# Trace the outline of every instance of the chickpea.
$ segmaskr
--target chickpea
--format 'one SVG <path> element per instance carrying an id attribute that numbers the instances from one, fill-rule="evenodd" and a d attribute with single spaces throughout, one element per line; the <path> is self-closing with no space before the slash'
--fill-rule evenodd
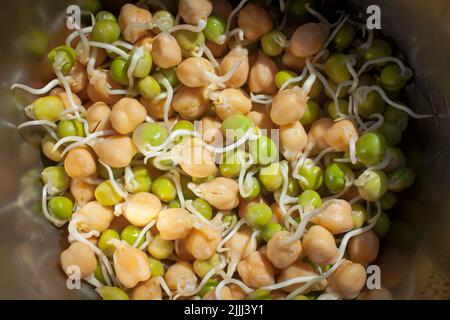
<path id="1" fill-rule="evenodd" d="M 311 265 L 305 262 L 301 261 L 297 261 L 281 271 L 281 273 L 277 280 L 281 282 L 295 278 L 299 277 L 314 276 L 318 276 L 314 269 Z M 292 285 L 282 288 L 283 291 L 288 293 L 292 292 L 306 283 L 300 283 Z M 323 284 L 319 283 L 308 288 L 306 292 L 320 290 Z"/>
<path id="2" fill-rule="evenodd" d="M 246 295 L 242 288 L 235 284 L 230 284 L 227 286 L 229 289 L 233 300 L 245 300 Z"/>
<path id="3" fill-rule="evenodd" d="M 278 71 L 278 68 L 271 58 L 266 55 L 259 49 L 255 63 L 251 66 L 250 74 L 248 80 L 248 85 L 250 89 L 254 93 L 259 93 L 271 95 L 275 93 L 277 90 L 275 83 L 275 76 Z"/>
<path id="4" fill-rule="evenodd" d="M 152 21 L 152 14 L 148 10 L 140 8 L 132 4 L 125 4 L 121 9 L 118 21 L 123 38 L 128 42 L 132 43 L 144 35 L 149 32 L 144 28 L 135 28 L 130 25 L 137 24 L 150 24 Z"/>
<path id="5" fill-rule="evenodd" d="M 177 240 L 178 242 L 176 247 L 177 249 L 177 256 L 182 260 L 192 262 L 195 260 L 195 257 L 188 251 L 187 246 L 187 236 L 186 238 L 182 238 Z"/>
<path id="6" fill-rule="evenodd" d="M 349 144 L 351 139 L 354 138 L 356 143 L 358 136 L 358 131 L 355 125 L 352 121 L 348 120 L 340 120 L 332 125 L 326 132 L 324 137 L 328 145 L 329 145 L 337 151 L 344 152 L 349 150 Z"/>
<path id="7" fill-rule="evenodd" d="M 358 263 L 364 265 L 368 265 L 377 259 L 379 248 L 379 239 L 375 233 L 371 229 L 361 234 L 353 237 L 349 240 L 348 245 L 348 250 L 350 258 L 353 262 Z"/>
<path id="8" fill-rule="evenodd" d="M 69 151 L 65 159 L 64 163 L 64 167 L 67 174 L 72 178 L 78 178 L 82 179 L 92 175 L 96 173 L 97 168 L 95 160 L 92 154 L 87 148 L 83 147 L 77 147 Z"/>
<path id="9" fill-rule="evenodd" d="M 145 35 L 136 40 L 133 45 L 136 47 L 142 47 L 144 48 L 146 52 L 151 53 L 153 45 L 154 37 L 153 35 Z"/>
<path id="10" fill-rule="evenodd" d="M 199 131 L 201 133 L 203 141 L 209 144 L 217 146 L 222 144 L 223 140 L 224 140 L 221 129 L 222 125 L 222 122 L 214 118 L 210 117 L 203 117 L 200 122 Z"/>
<path id="11" fill-rule="evenodd" d="M 85 89 L 89 81 L 85 66 L 78 61 L 76 61 L 74 65 L 74 66 L 66 77 L 67 80 L 73 93 L 79 93 Z"/>
<path id="12" fill-rule="evenodd" d="M 214 73 L 214 69 L 210 61 L 202 57 L 189 57 L 181 62 L 176 69 L 176 74 L 181 83 L 188 87 L 203 87 L 211 84 L 210 75 Z"/>
<path id="13" fill-rule="evenodd" d="M 239 188 L 237 182 L 231 179 L 222 177 L 218 177 L 209 182 L 204 183 L 197 186 L 193 184 L 190 187 L 193 192 L 199 197 L 205 200 L 211 204 L 211 205 L 220 210 L 231 210 L 239 205 L 239 197 L 238 199 Z"/>
<path id="14" fill-rule="evenodd" d="M 75 199 L 77 204 L 81 206 L 83 206 L 90 201 L 94 199 L 94 194 L 96 187 L 95 185 L 92 185 L 85 182 L 81 179 L 71 179 L 70 186 L 70 192 Z"/>
<path id="15" fill-rule="evenodd" d="M 237 269 L 239 275 L 245 283 L 249 286 L 253 288 L 257 288 L 274 284 L 274 269 L 270 261 L 261 253 L 257 251 L 254 251 L 245 259 L 239 262 Z"/>
<path id="16" fill-rule="evenodd" d="M 207 110 L 209 99 L 208 101 L 207 94 L 207 87 L 197 87 L 193 88 L 189 87 L 181 87 L 175 94 L 173 98 L 172 105 L 175 110 L 180 114 L 183 119 L 191 120 L 195 120 L 201 117 L 203 113 Z"/>
<path id="17" fill-rule="evenodd" d="M 296 123 L 281 126 L 279 130 L 280 138 L 280 143 L 282 152 L 286 159 L 291 160 L 297 159 L 299 155 L 303 152 L 307 144 L 308 138 L 307 134 L 303 127 L 301 123 L 297 121 Z"/>
<path id="18" fill-rule="evenodd" d="M 315 263 L 320 264 L 331 264 L 335 262 L 339 254 L 338 250 L 336 246 L 334 237 L 328 230 L 320 226 L 316 225 L 311 227 L 307 232 L 302 242 L 304 251 L 310 260 Z"/>
<path id="19" fill-rule="evenodd" d="M 160 284 L 158 279 L 156 278 L 152 278 L 140 284 L 133 289 L 131 296 L 132 300 L 158 300 L 162 299 L 162 292 Z"/>
<path id="20" fill-rule="evenodd" d="M 162 120 L 164 117 L 164 109 L 166 101 L 166 98 L 157 100 L 150 99 L 146 99 L 142 97 L 141 97 L 140 101 L 143 106 L 144 106 L 151 117 L 157 120 Z M 173 116 L 174 112 L 173 103 L 172 103 L 169 108 L 168 116 L 170 117 Z"/>
<path id="21" fill-rule="evenodd" d="M 61 88 L 55 88 L 50 92 L 50 96 L 55 96 L 59 98 L 63 102 L 64 108 L 65 109 L 71 108 L 72 107 L 72 103 L 71 105 L 68 94 Z M 79 97 L 76 94 L 72 93 L 73 101 L 74 99 L 75 104 L 80 105 L 81 105 L 81 101 Z"/>
<path id="22" fill-rule="evenodd" d="M 245 38 L 252 40 L 256 40 L 264 34 L 269 31 L 273 28 L 273 24 L 272 20 L 270 16 L 265 9 L 257 5 L 251 4 L 246 4 L 239 13 L 238 20 L 238 25 L 244 32 Z"/>
<path id="23" fill-rule="evenodd" d="M 300 58 L 295 56 L 287 47 L 282 57 L 282 63 L 288 68 L 295 71 L 299 71 L 303 69 L 305 66 L 305 58 Z"/>
<path id="24" fill-rule="evenodd" d="M 308 98 L 307 94 L 304 90 L 297 86 L 293 88 L 280 91 L 273 99 L 270 114 L 272 121 L 276 124 L 280 126 L 291 124 L 299 121 L 303 116 L 306 110 L 306 106 Z"/>
<path id="25" fill-rule="evenodd" d="M 336 294 L 345 299 L 353 299 L 357 297 L 364 286 L 366 281 L 366 272 L 365 268 L 361 265 L 347 260 L 342 263 L 328 278 L 328 286 L 326 292 Z"/>
<path id="26" fill-rule="evenodd" d="M 144 122 L 147 115 L 146 109 L 138 100 L 130 98 L 121 98 L 112 108 L 110 115 L 110 120 L 113 128 L 118 132 L 125 135 L 130 133 L 134 131 L 138 126 Z"/>
<path id="27" fill-rule="evenodd" d="M 91 133 L 97 131 L 109 130 L 113 128 L 112 127 L 110 119 L 111 109 L 103 102 L 97 102 L 87 109 L 86 114 L 86 119 L 89 125 L 89 130 Z"/>
<path id="28" fill-rule="evenodd" d="M 181 48 L 175 38 L 171 34 L 163 32 L 156 36 L 153 40 L 152 47 L 152 56 L 154 63 L 158 66 L 162 68 L 169 68 L 177 66 L 182 60 Z"/>
<path id="29" fill-rule="evenodd" d="M 254 125 L 261 129 L 265 129 L 267 130 L 274 129 L 277 127 L 276 126 L 272 121 L 270 117 L 270 111 L 265 107 L 267 106 L 255 103 L 254 102 L 252 110 L 246 115 L 251 121 L 252 121 Z"/>
<path id="30" fill-rule="evenodd" d="M 236 71 L 231 78 L 231 79 L 226 82 L 226 86 L 233 88 L 239 88 L 243 86 L 247 81 L 249 73 L 249 65 L 248 50 L 239 46 L 237 46 L 230 51 L 220 62 L 220 70 L 221 74 L 225 74 L 231 70 L 234 65 L 238 62 L 240 62 L 240 64 Z"/>
<path id="31" fill-rule="evenodd" d="M 325 139 L 325 135 L 327 131 L 335 122 L 330 118 L 324 117 L 313 122 L 308 133 L 308 144 L 307 148 L 311 150 L 311 154 L 316 154 L 329 146 Z"/>
<path id="32" fill-rule="evenodd" d="M 212 155 L 203 145 L 203 143 L 200 139 L 196 138 L 187 139 L 185 138 L 182 143 L 173 149 L 175 153 L 174 156 L 178 161 L 183 171 L 192 177 L 203 178 L 207 177 L 214 174 L 217 170 L 214 159 Z"/>
<path id="33" fill-rule="evenodd" d="M 239 114 L 246 115 L 252 108 L 252 103 L 250 99 L 239 89 L 228 88 L 218 93 L 217 92 L 217 97 L 214 103 L 216 108 L 216 112 L 219 118 L 223 120 L 232 115 Z"/>
<path id="34" fill-rule="evenodd" d="M 129 245 L 126 241 L 122 241 L 116 248 L 113 258 L 116 275 L 120 283 L 126 288 L 134 288 L 139 282 L 148 280 L 151 276 L 151 273 L 147 255 L 142 251 Z"/>
<path id="35" fill-rule="evenodd" d="M 180 0 L 179 3 L 178 10 L 180 15 L 186 23 L 196 25 L 202 20 L 206 20 L 211 13 L 213 9 L 211 0 Z"/>
<path id="36" fill-rule="evenodd" d="M 122 87 L 114 81 L 112 79 L 109 74 L 108 70 L 100 70 L 98 68 L 90 78 L 87 87 L 87 94 L 90 100 L 94 102 L 103 102 L 109 105 L 115 104 L 119 100 L 121 99 L 122 95 L 112 95 L 107 92 L 107 83 L 113 89 L 121 89 Z"/>
<path id="37" fill-rule="evenodd" d="M 256 241 L 251 242 L 252 229 L 247 228 L 238 230 L 225 245 L 225 249 L 226 248 L 230 250 L 226 252 L 231 258 L 232 261 L 236 261 L 236 263 L 248 257 L 251 253 L 256 251 Z"/>
<path id="38" fill-rule="evenodd" d="M 133 142 L 132 139 L 127 136 L 109 136 L 111 137 L 101 138 L 95 141 L 94 149 L 99 159 L 108 165 L 115 168 L 123 168 L 129 165 L 133 157 L 136 155 L 137 151 L 136 147 Z"/>
<path id="39" fill-rule="evenodd" d="M 195 229 L 191 231 L 187 238 L 186 243 L 186 247 L 189 252 L 193 255 L 195 259 L 200 260 L 207 260 L 215 254 L 217 247 L 222 238 L 221 235 L 221 230 L 212 228 L 206 225 L 199 229 Z"/>
<path id="40" fill-rule="evenodd" d="M 79 242 L 74 242 L 65 250 L 61 253 L 60 257 L 60 261 L 63 271 L 70 277 L 71 273 L 70 267 L 75 266 L 79 267 L 80 273 L 80 277 L 85 278 L 94 273 L 96 269 L 97 265 L 97 260 L 94 251 L 90 247 L 83 243 Z"/>
<path id="41" fill-rule="evenodd" d="M 233 300 L 232 292 L 231 291 L 228 286 L 223 286 L 223 288 L 221 290 L 221 295 L 220 300 Z M 212 288 L 203 298 L 203 300 L 217 300 L 216 297 L 216 288 Z"/>
<path id="42" fill-rule="evenodd" d="M 144 226 L 157 217 L 158 213 L 162 210 L 162 205 L 160 200 L 154 195 L 150 193 L 145 192 L 141 192 L 132 195 L 127 199 L 123 208 L 123 213 L 130 223 L 136 226 Z"/>
<path id="43" fill-rule="evenodd" d="M 271 261 L 274 266 L 278 268 L 283 269 L 287 267 L 296 261 L 300 256 L 302 250 L 302 246 L 300 240 L 298 240 L 293 243 L 287 242 L 292 238 L 293 234 L 287 231 L 280 231 L 275 234 L 267 243 L 267 252 L 266 257 Z"/>
<path id="44" fill-rule="evenodd" d="M 78 229 L 79 229 L 85 232 L 89 232 L 95 230 L 102 232 L 107 229 L 108 229 L 114 217 L 114 212 L 112 207 L 103 206 L 99 202 L 95 201 L 91 201 L 82 206 L 80 209 L 73 214 L 73 217 L 79 218 Z"/>
<path id="45" fill-rule="evenodd" d="M 160 233 L 162 239 L 167 240 L 174 240 L 183 238 L 188 236 L 193 227 L 193 223 L 191 215 L 188 211 L 182 208 L 175 208 L 171 209 L 167 209 L 160 211 L 157 222 L 156 226 Z"/>
<path id="46" fill-rule="evenodd" d="M 180 289 L 192 289 L 196 287 L 197 282 L 197 278 L 194 271 L 191 263 L 184 261 L 179 261 L 169 267 L 164 276 L 166 282 L 169 289 L 173 291 L 177 291 Z"/>
<path id="47" fill-rule="evenodd" d="M 295 31 L 291 38 L 291 43 L 289 48 L 291 53 L 296 56 L 300 58 L 306 58 L 314 55 L 320 51 L 325 43 L 327 39 L 329 32 L 329 28 L 324 26 L 324 24 L 320 23 L 307 23 L 303 25 L 298 27 Z"/>
<path id="48" fill-rule="evenodd" d="M 350 203 L 346 201 L 341 199 L 336 199 L 334 203 L 330 205 L 322 212 L 311 219 L 311 222 L 318 224 L 327 229 L 333 234 L 339 234 L 351 230 L 353 227 L 352 209 Z"/>
<path id="49" fill-rule="evenodd" d="M 64 156 L 62 154 L 63 150 L 63 146 L 53 151 L 54 146 L 56 142 L 50 135 L 46 135 L 41 142 L 41 148 L 44 155 L 49 159 L 56 162 L 60 162 L 64 160 Z"/>

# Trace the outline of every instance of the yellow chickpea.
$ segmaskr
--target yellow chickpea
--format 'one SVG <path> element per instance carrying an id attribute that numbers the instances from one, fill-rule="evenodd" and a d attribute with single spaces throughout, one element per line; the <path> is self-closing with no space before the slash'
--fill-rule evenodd
<path id="1" fill-rule="evenodd" d="M 72 266 L 78 267 L 80 272 L 80 277 L 85 278 L 94 273 L 97 266 L 97 260 L 94 251 L 90 247 L 83 243 L 79 242 L 74 242 L 65 250 L 61 253 L 60 258 L 60 262 L 63 270 L 68 276 L 72 274 L 73 270 L 70 270 Z"/>
<path id="2" fill-rule="evenodd" d="M 221 129 L 222 125 L 222 122 L 214 118 L 210 117 L 202 117 L 199 127 L 199 132 L 201 133 L 203 141 L 209 144 L 217 146 L 222 144 L 224 139 Z"/>
<path id="3" fill-rule="evenodd" d="M 207 260 L 215 254 L 217 247 L 222 238 L 221 235 L 221 230 L 212 228 L 212 227 L 206 225 L 199 229 L 195 229 L 191 231 L 186 240 L 186 246 L 187 250 L 191 253 L 194 258 L 198 260 Z"/>
<path id="4" fill-rule="evenodd" d="M 158 279 L 156 278 L 152 278 L 135 287 L 132 292 L 131 297 L 132 300 L 158 300 L 162 299 L 162 292 L 160 284 Z"/>
<path id="5" fill-rule="evenodd" d="M 190 139 L 183 139 L 183 142 L 175 148 L 174 152 L 174 156 L 179 163 L 183 171 L 192 177 L 203 178 L 207 177 L 214 174 L 217 170 L 213 155 L 203 146 L 203 142 L 197 138 L 192 138 Z"/>
<path id="6" fill-rule="evenodd" d="M 214 69 L 210 61 L 202 57 L 189 57 L 181 62 L 176 69 L 176 73 L 178 78 L 185 86 L 192 87 L 203 87 L 209 85 L 211 82 L 211 74 L 214 74 Z"/>
<path id="7" fill-rule="evenodd" d="M 136 155 L 137 151 L 136 147 L 133 142 L 131 138 L 127 136 L 109 136 L 111 137 L 101 138 L 95 141 L 94 149 L 99 159 L 108 165 L 115 168 L 123 168 L 127 166 L 131 163 L 132 158 Z"/>
<path id="8" fill-rule="evenodd" d="M 238 183 L 232 179 L 222 177 L 218 177 L 209 182 L 204 183 L 199 185 L 191 184 L 189 186 L 194 193 L 199 197 L 205 200 L 211 204 L 211 205 L 220 210 L 230 210 L 238 206 L 239 202 L 238 194 L 239 190 Z"/>
<path id="9" fill-rule="evenodd" d="M 87 109 L 86 114 L 86 119 L 89 125 L 89 132 L 108 130 L 112 129 L 110 118 L 111 110 L 104 102 L 97 102 Z"/>
<path id="10" fill-rule="evenodd" d="M 253 103 L 253 107 L 252 110 L 245 116 L 248 118 L 252 121 L 254 125 L 261 129 L 265 129 L 267 130 L 274 129 L 277 127 L 272 121 L 270 117 L 270 112 L 268 108 L 264 105 L 256 103 Z"/>
<path id="11" fill-rule="evenodd" d="M 160 200 L 154 195 L 150 193 L 145 192 L 141 192 L 132 195 L 128 197 L 123 207 L 123 213 L 130 223 L 136 226 L 144 226 L 157 217 L 157 216 L 162 209 L 162 205 Z"/>
<path id="12" fill-rule="evenodd" d="M 303 69 L 305 67 L 305 63 L 306 59 L 297 57 L 288 49 L 290 48 L 286 48 L 282 57 L 282 63 L 288 68 L 295 71 L 299 71 Z"/>
<path id="13" fill-rule="evenodd" d="M 137 24 L 150 24 L 152 21 L 152 14 L 148 10 L 140 8 L 132 4 L 125 4 L 121 9 L 118 20 L 122 35 L 125 40 L 132 43 L 144 35 L 148 32 L 145 28 L 135 28 L 130 25 Z"/>
<path id="14" fill-rule="evenodd" d="M 269 31 L 273 28 L 273 24 L 272 20 L 270 16 L 265 9 L 257 5 L 251 4 L 246 4 L 239 13 L 238 20 L 238 25 L 244 32 L 245 38 L 252 40 L 256 40 L 264 34 Z"/>
<path id="15" fill-rule="evenodd" d="M 126 288 L 134 288 L 139 282 L 148 280 L 151 276 L 151 272 L 147 255 L 142 251 L 129 245 L 127 242 L 123 241 L 116 248 L 113 258 L 117 278 L 122 285 Z"/>
<path id="16" fill-rule="evenodd" d="M 231 78 L 231 79 L 226 82 L 226 86 L 233 88 L 239 88 L 243 86 L 247 81 L 249 73 L 249 66 L 248 49 L 237 46 L 230 51 L 220 62 L 220 70 L 221 74 L 225 74 L 231 70 L 235 64 L 240 62 L 240 64 L 236 71 Z"/>
<path id="17" fill-rule="evenodd" d="M 108 229 L 114 217 L 114 213 L 113 208 L 101 205 L 98 201 L 91 201 L 82 206 L 80 209 L 73 214 L 73 218 L 81 219 L 77 226 L 81 231 L 88 232 L 95 230 L 102 232 L 107 229 Z"/>
<path id="18" fill-rule="evenodd" d="M 109 105 L 113 105 L 119 100 L 121 99 L 122 95 L 117 95 L 109 94 L 107 90 L 107 83 L 113 89 L 121 89 L 122 87 L 114 81 L 112 79 L 109 74 L 108 70 L 102 70 L 96 69 L 96 70 L 89 80 L 89 84 L 87 86 L 87 94 L 90 100 L 94 102 L 98 102 L 101 101 Z"/>
<path id="19" fill-rule="evenodd" d="M 49 135 L 47 135 L 42 139 L 41 144 L 41 148 L 44 155 L 49 159 L 56 162 L 60 162 L 64 160 L 64 156 L 62 154 L 64 148 L 62 147 L 57 148 L 59 149 L 53 150 L 55 143 L 56 145 L 56 140 L 52 137 Z"/>
<path id="20" fill-rule="evenodd" d="M 158 66 L 162 68 L 169 68 L 177 66 L 182 60 L 181 48 L 175 38 L 171 34 L 163 32 L 156 36 L 153 40 L 152 47 L 152 56 L 154 63 Z"/>
<path id="21" fill-rule="evenodd" d="M 70 186 L 70 192 L 75 199 L 77 204 L 81 206 L 83 206 L 90 201 L 94 199 L 94 194 L 96 187 L 95 185 L 92 185 L 85 182 L 81 179 L 71 179 Z"/>
<path id="22" fill-rule="evenodd" d="M 65 109 L 72 108 L 72 104 L 70 102 L 68 94 L 61 88 L 55 88 L 50 92 L 50 96 L 55 96 L 59 98 L 63 103 Z M 72 93 L 73 101 L 74 99 L 75 104 L 80 105 L 81 105 L 81 101 L 79 97 L 76 94 Z"/>
<path id="23" fill-rule="evenodd" d="M 338 250 L 336 246 L 334 237 L 328 230 L 320 226 L 312 226 L 307 232 L 302 242 L 304 251 L 310 260 L 315 263 L 320 264 L 331 264 L 335 262 L 339 254 Z"/>
<path id="24" fill-rule="evenodd" d="M 297 261 L 281 271 L 281 273 L 277 280 L 281 282 L 295 278 L 299 277 L 318 276 L 314 269 L 311 265 L 305 262 L 301 261 Z M 292 292 L 303 285 L 305 283 L 300 283 L 292 285 L 282 288 L 283 291 L 288 293 Z M 308 288 L 306 292 L 315 291 L 320 289 L 321 284 L 316 284 Z"/>
<path id="25" fill-rule="evenodd" d="M 216 112 L 219 118 L 223 120 L 232 115 L 239 114 L 246 115 L 252 108 L 252 102 L 240 89 L 228 88 L 216 94 L 214 103 L 216 108 Z"/>
<path id="26" fill-rule="evenodd" d="M 82 179 L 92 175 L 96 173 L 97 168 L 95 160 L 91 152 L 87 148 L 83 147 L 77 147 L 69 151 L 65 159 L 64 163 L 64 167 L 67 174 L 72 178 L 78 178 Z"/>
<path id="27" fill-rule="evenodd" d="M 166 101 L 166 98 L 160 99 L 159 100 L 147 99 L 141 97 L 140 101 L 143 106 L 144 106 L 151 117 L 157 120 L 162 120 L 164 117 L 164 109 Z M 168 116 L 170 117 L 174 114 L 173 102 L 169 108 Z"/>
<path id="28" fill-rule="evenodd" d="M 78 93 L 84 90 L 86 87 L 89 81 L 85 66 L 78 61 L 76 61 L 74 65 L 74 66 L 66 77 L 67 80 L 73 93 Z"/>
<path id="29" fill-rule="evenodd" d="M 275 234 L 267 243 L 267 250 L 266 257 L 271 261 L 274 266 L 278 268 L 283 269 L 287 267 L 296 261 L 297 261 L 300 256 L 302 249 L 301 241 L 299 239 L 293 243 L 289 243 L 289 239 L 292 238 L 293 234 L 287 231 L 280 231 Z"/>
<path id="30" fill-rule="evenodd" d="M 339 234 L 351 230 L 353 227 L 352 209 L 350 203 L 346 201 L 341 199 L 336 199 L 334 203 L 330 205 L 322 212 L 311 219 L 311 222 L 318 224 L 327 229 L 333 234 Z"/>
<path id="31" fill-rule="evenodd" d="M 231 296 L 233 300 L 245 300 L 246 296 L 245 292 L 242 289 L 242 288 L 235 284 L 229 284 L 227 287 L 229 288 L 231 295 Z"/>
<path id="32" fill-rule="evenodd" d="M 168 268 L 167 272 L 165 273 L 164 278 L 170 290 L 175 291 L 179 289 L 187 289 L 187 290 L 195 288 L 197 283 L 197 278 L 194 271 L 191 263 L 184 261 L 179 261 L 174 264 Z"/>
<path id="33" fill-rule="evenodd" d="M 167 240 L 174 240 L 183 238 L 188 236 L 193 228 L 193 223 L 191 214 L 186 210 L 182 208 L 174 208 L 172 209 L 166 209 L 159 212 L 157 223 L 156 225 L 162 239 Z"/>
<path id="34" fill-rule="evenodd" d="M 261 51 L 258 51 L 257 58 L 255 62 L 252 66 L 250 72 L 248 80 L 248 85 L 250 89 L 253 93 L 259 93 L 271 95 L 275 93 L 277 90 L 275 83 L 275 76 L 278 71 L 278 68 L 271 58 L 266 55 Z"/>
<path id="35" fill-rule="evenodd" d="M 371 229 L 361 234 L 351 238 L 348 243 L 348 251 L 350 258 L 353 262 L 358 263 L 364 265 L 368 265 L 374 261 L 375 261 L 378 256 L 379 248 L 379 239 L 375 233 Z"/>
<path id="36" fill-rule="evenodd" d="M 251 253 L 256 251 L 256 241 L 251 241 L 252 230 L 248 228 L 238 230 L 225 245 L 225 248 L 230 249 L 227 252 L 228 257 L 229 255 L 231 261 L 235 262 L 236 264 L 243 259 L 247 258 Z"/>
<path id="37" fill-rule="evenodd" d="M 239 262 L 237 269 L 239 275 L 245 283 L 249 286 L 253 288 L 257 288 L 274 284 L 274 269 L 271 263 L 262 253 L 256 251 L 251 253 L 247 258 Z"/>
<path id="38" fill-rule="evenodd" d="M 113 128 L 118 132 L 125 135 L 130 133 L 134 131 L 138 126 L 144 122 L 147 115 L 146 109 L 138 100 L 130 98 L 121 98 L 112 108 L 110 115 L 110 120 Z"/>
<path id="39" fill-rule="evenodd" d="M 221 290 L 221 295 L 220 300 L 233 300 L 232 292 L 231 291 L 227 286 L 223 286 L 223 287 Z M 216 297 L 216 290 L 217 289 L 213 288 L 203 297 L 203 300 L 217 300 Z"/>
<path id="40" fill-rule="evenodd" d="M 356 141 L 358 138 L 358 130 L 353 122 L 349 120 L 340 120 L 332 125 L 327 131 L 324 136 L 327 144 L 333 148 L 337 151 L 342 152 L 348 151 L 349 149 L 350 140 L 353 138 Z"/>
<path id="41" fill-rule="evenodd" d="M 202 20 L 206 21 L 206 20 L 212 12 L 213 8 L 211 0 L 180 0 L 178 7 L 178 12 L 185 22 L 189 24 L 196 25 Z"/>
<path id="42" fill-rule="evenodd" d="M 307 148 L 311 150 L 311 154 L 316 154 L 329 146 L 325 139 L 325 135 L 327 131 L 335 122 L 330 118 L 324 117 L 319 119 L 312 123 L 311 127 L 308 133 L 308 144 Z"/>
<path id="43" fill-rule="evenodd" d="M 293 88 L 280 91 L 273 99 L 270 114 L 272 121 L 276 124 L 280 126 L 291 124 L 299 121 L 303 116 L 306 110 L 307 105 L 308 97 L 305 91 L 297 86 Z"/>
<path id="44" fill-rule="evenodd" d="M 307 23 L 303 25 L 298 27 L 295 31 L 291 38 L 291 43 L 289 48 L 292 54 L 300 58 L 306 58 L 314 55 L 320 51 L 325 43 L 327 39 L 329 32 L 329 28 L 324 26 L 324 24 L 320 23 Z"/>
<path id="45" fill-rule="evenodd" d="M 344 261 L 328 278 L 327 292 L 338 295 L 344 299 L 353 299 L 357 297 L 364 286 L 366 281 L 366 272 L 365 268 L 361 265 L 350 261 Z"/>
<path id="46" fill-rule="evenodd" d="M 184 86 L 178 90 L 175 94 L 173 98 L 172 105 L 175 110 L 180 114 L 183 119 L 191 120 L 195 120 L 201 117 L 202 115 L 207 109 L 209 101 L 207 97 L 207 87 L 195 87 L 193 88 Z"/>
<path id="47" fill-rule="evenodd" d="M 297 159 L 299 155 L 303 152 L 307 144 L 308 138 L 307 134 L 303 127 L 301 123 L 297 121 L 296 123 L 280 126 L 279 130 L 281 150 L 286 159 L 291 160 Z"/>

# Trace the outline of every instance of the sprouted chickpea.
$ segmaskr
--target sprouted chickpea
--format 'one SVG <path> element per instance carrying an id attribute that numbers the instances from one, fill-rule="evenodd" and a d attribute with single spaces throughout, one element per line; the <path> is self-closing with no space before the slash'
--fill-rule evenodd
<path id="1" fill-rule="evenodd" d="M 260 93 L 269 95 L 273 95 L 277 89 L 275 83 L 275 76 L 279 69 L 272 59 L 265 54 L 261 51 L 258 51 L 257 58 L 253 64 L 251 68 L 248 80 L 248 84 L 251 92 L 256 93 Z"/>
<path id="2" fill-rule="evenodd" d="M 149 265 L 147 255 L 142 251 L 130 246 L 127 242 L 123 241 L 117 244 L 114 254 L 114 265 L 118 279 L 123 286 L 127 288 L 134 288 L 139 282 L 148 280 L 151 276 L 150 266 Z"/>
<path id="3" fill-rule="evenodd" d="M 75 242 L 70 245 L 70 247 L 61 253 L 60 260 L 62 268 L 68 275 L 72 274 L 73 270 L 73 266 L 77 266 L 79 269 L 81 278 L 85 278 L 94 273 L 96 269 L 97 265 L 97 260 L 94 253 L 92 249 L 85 244 L 80 242 Z"/>

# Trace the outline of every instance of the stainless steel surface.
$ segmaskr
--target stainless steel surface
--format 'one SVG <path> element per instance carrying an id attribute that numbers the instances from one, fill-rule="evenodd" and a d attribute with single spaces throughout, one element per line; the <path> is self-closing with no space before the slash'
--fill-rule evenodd
<path id="1" fill-rule="evenodd" d="M 394 218 L 393 230 L 386 242 L 380 262 L 383 286 L 391 289 L 395 297 L 403 299 L 418 298 L 450 298 L 450 190 L 449 149 L 450 133 L 449 127 L 450 69 L 449 65 L 450 7 L 447 0 L 391 0 L 349 1 L 351 9 L 364 12 L 368 4 L 377 4 L 382 8 L 382 30 L 398 44 L 415 71 L 415 87 L 410 90 L 408 104 L 418 112 L 436 114 L 435 119 L 412 121 L 404 139 L 404 145 L 408 150 L 408 163 L 418 172 L 415 186 L 401 197 L 401 203 L 392 214 Z M 23 107 L 31 101 L 30 96 L 19 93 L 12 94 L 8 87 L 15 82 L 27 83 L 37 87 L 45 82 L 50 76 L 45 60 L 30 56 L 24 48 L 24 35 L 33 30 L 41 29 L 53 35 L 49 48 L 62 40 L 58 25 L 64 17 L 64 10 L 69 1 L 39 1 L 17 0 L 0 2 L 0 36 L 2 47 L 0 51 L 0 261 L 0 299 L 73 299 L 94 297 L 93 291 L 84 286 L 83 291 L 70 291 L 66 289 L 65 279 L 58 265 L 60 250 L 65 246 L 63 234 L 51 226 L 39 211 L 39 169 L 43 166 L 39 151 L 39 144 L 30 131 L 17 132 L 16 126 L 24 120 Z M 109 1 L 116 4 L 121 1 Z"/>

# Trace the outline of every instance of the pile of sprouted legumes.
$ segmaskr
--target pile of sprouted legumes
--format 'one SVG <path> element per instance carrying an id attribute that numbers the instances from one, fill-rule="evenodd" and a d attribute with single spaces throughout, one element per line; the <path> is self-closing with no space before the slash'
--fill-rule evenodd
<path id="1" fill-rule="evenodd" d="M 177 13 L 160 10 L 149 11 L 143 3 L 123 5 L 118 18 L 106 10 L 91 16 L 91 26 L 76 26 L 63 45 L 52 50 L 47 57 L 57 77 L 40 90 L 17 84 L 12 87 L 42 96 L 24 109 L 30 120 L 18 127 L 41 126 L 48 133 L 42 140 L 42 153 L 56 164 L 42 170 L 42 209 L 47 219 L 57 227 L 67 226 L 70 246 L 59 256 L 62 268 L 69 277 L 77 275 L 94 287 L 103 299 L 352 299 L 358 297 L 366 282 L 366 267 L 376 260 L 380 241 L 389 230 L 390 221 L 387 213 L 397 202 L 396 193 L 412 185 L 415 175 L 406 165 L 402 151 L 397 147 L 410 117 L 423 119 L 397 100 L 413 73 L 394 55 L 391 44 L 341 11 L 336 22 L 329 22 L 306 0 L 274 3 L 280 15 L 275 20 L 265 1 L 242 1 L 234 8 L 226 1 L 180 0 Z"/>

